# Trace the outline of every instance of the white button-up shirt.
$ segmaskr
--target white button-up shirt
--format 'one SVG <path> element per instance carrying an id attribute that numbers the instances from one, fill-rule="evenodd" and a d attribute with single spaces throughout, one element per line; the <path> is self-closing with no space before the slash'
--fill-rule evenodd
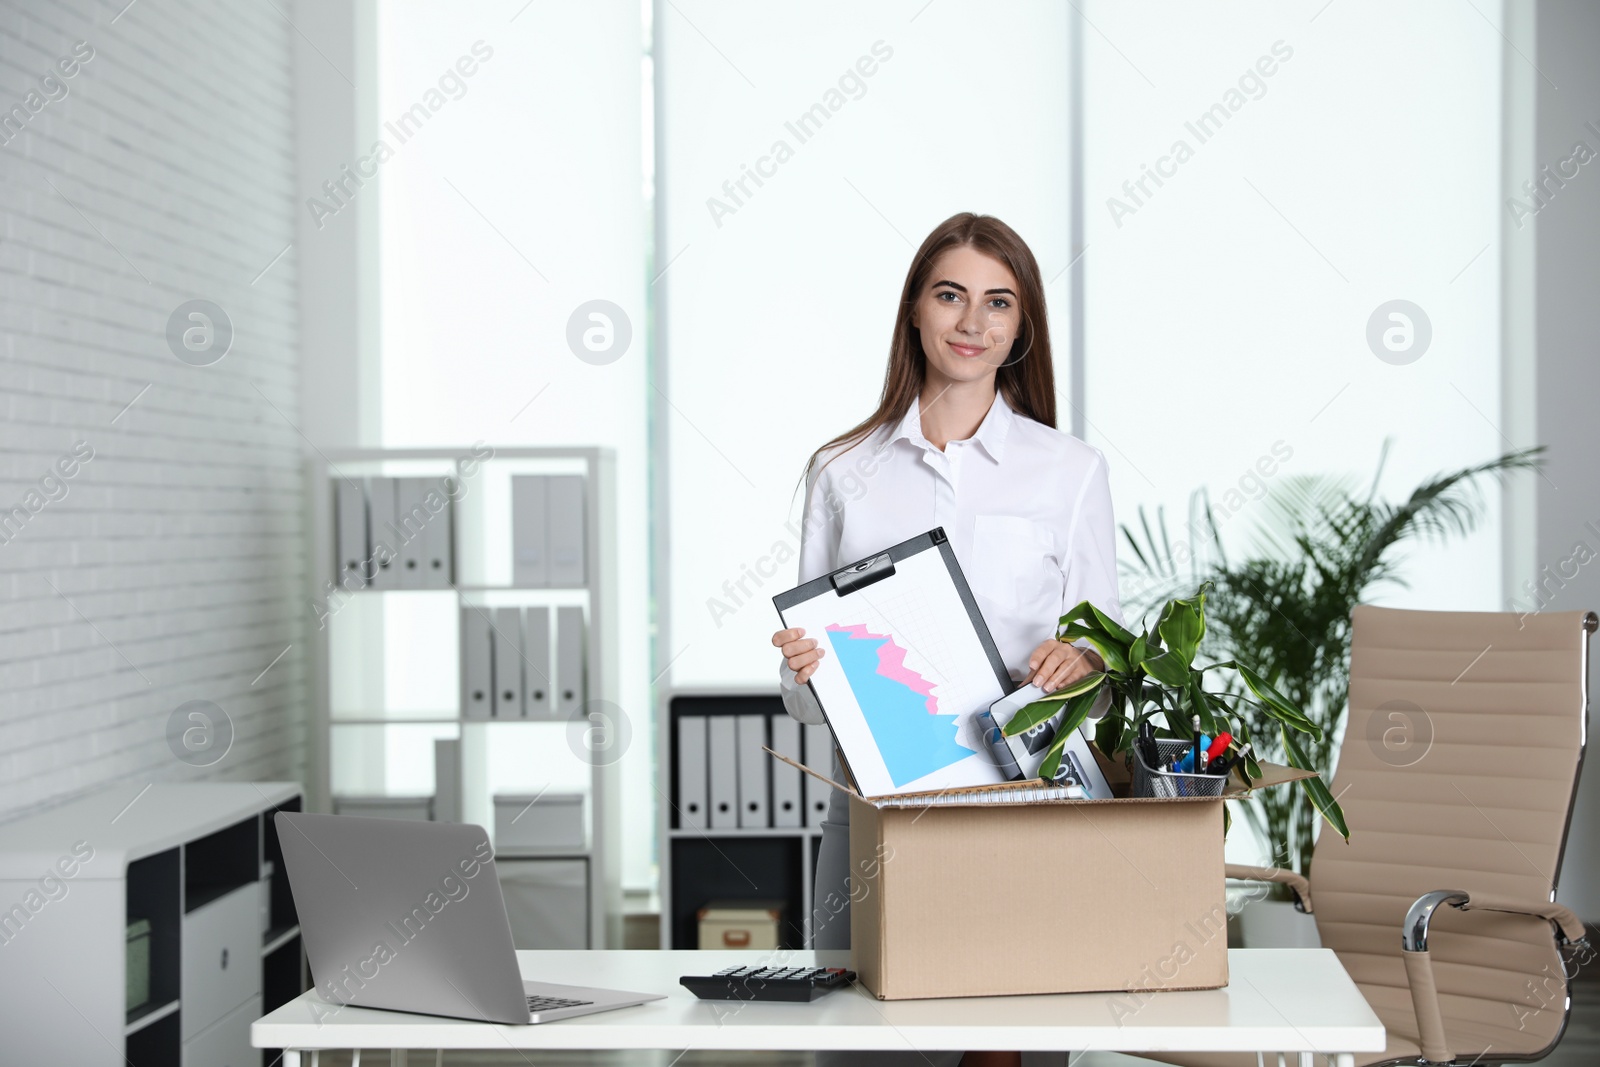
<path id="1" fill-rule="evenodd" d="M 799 562 L 801 584 L 874 554 L 935 527 L 943 527 L 1005 665 L 1015 681 L 1027 673 L 1029 656 L 1040 643 L 1055 636 L 1059 617 L 1086 598 L 1121 622 L 1108 468 L 1103 452 L 1078 439 L 1019 414 L 999 394 L 973 436 L 938 449 L 923 436 L 919 401 L 915 400 L 898 426 L 882 429 L 847 451 L 825 453 L 809 476 Z M 823 715 L 809 689 L 796 684 L 794 672 L 780 662 L 780 678 L 786 709 L 802 723 L 823 723 Z"/>

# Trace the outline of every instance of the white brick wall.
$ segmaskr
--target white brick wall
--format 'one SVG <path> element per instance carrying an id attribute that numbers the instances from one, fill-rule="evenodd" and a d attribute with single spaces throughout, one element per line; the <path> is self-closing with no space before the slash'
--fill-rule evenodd
<path id="1" fill-rule="evenodd" d="M 0 512 L 8 511 L 81 440 L 95 455 L 0 551 L 0 821 L 105 785 L 198 777 L 298 779 L 303 772 L 309 611 L 305 598 L 296 360 L 295 251 L 260 273 L 294 238 L 292 29 L 274 4 L 236 0 L 139 0 L 119 15 L 125 0 L 0 0 L 0 118 L 82 40 L 95 52 L 65 84 L 69 95 L 45 104 L 0 151 Z M 212 700 L 229 714 L 237 736 L 226 758 L 201 771 L 177 761 L 165 737 L 170 713 L 188 699 Z M 176 306 L 195 297 L 216 301 L 237 331 L 230 353 L 209 368 L 185 365 L 166 346 L 165 323 Z"/>

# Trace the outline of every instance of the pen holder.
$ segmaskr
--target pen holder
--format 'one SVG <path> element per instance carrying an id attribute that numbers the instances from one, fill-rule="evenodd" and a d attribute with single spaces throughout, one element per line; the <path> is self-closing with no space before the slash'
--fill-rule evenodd
<path id="1" fill-rule="evenodd" d="M 1172 772 L 1149 767 L 1135 744 L 1133 752 L 1133 796 L 1138 797 L 1173 798 L 1222 796 L 1228 776 Z M 1160 759 L 1164 764 L 1174 756 L 1181 756 L 1194 750 L 1192 743 L 1184 740 L 1157 738 L 1155 742 Z"/>

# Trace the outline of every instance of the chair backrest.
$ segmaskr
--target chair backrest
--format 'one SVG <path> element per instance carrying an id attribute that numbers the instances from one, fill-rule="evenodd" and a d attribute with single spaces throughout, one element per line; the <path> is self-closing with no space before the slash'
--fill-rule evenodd
<path id="1" fill-rule="evenodd" d="M 1315 852 L 1312 877 L 1318 930 L 1378 1010 L 1409 1013 L 1409 993 L 1401 956 L 1401 924 L 1412 901 L 1428 891 L 1454 889 L 1531 902 L 1551 901 L 1559 872 L 1586 735 L 1587 612 L 1519 614 L 1414 611 L 1361 606 L 1354 610 L 1348 725 L 1331 786 L 1348 818 L 1350 844 L 1324 829 Z M 1551 926 L 1520 915 L 1441 908 L 1434 919 L 1429 942 L 1446 1030 L 1498 1043 L 1494 1053 L 1534 1053 L 1553 1042 L 1564 1020 L 1566 988 Z"/>

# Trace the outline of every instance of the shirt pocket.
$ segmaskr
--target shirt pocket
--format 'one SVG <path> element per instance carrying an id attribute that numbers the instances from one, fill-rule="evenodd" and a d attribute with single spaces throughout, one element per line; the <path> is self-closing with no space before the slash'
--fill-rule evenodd
<path id="1" fill-rule="evenodd" d="M 1015 615 L 1018 621 L 1032 624 L 1054 620 L 1059 611 L 1063 580 L 1050 527 L 1032 519 L 1011 515 L 977 515 L 974 521 L 972 561 L 970 572 L 974 591 Z"/>

